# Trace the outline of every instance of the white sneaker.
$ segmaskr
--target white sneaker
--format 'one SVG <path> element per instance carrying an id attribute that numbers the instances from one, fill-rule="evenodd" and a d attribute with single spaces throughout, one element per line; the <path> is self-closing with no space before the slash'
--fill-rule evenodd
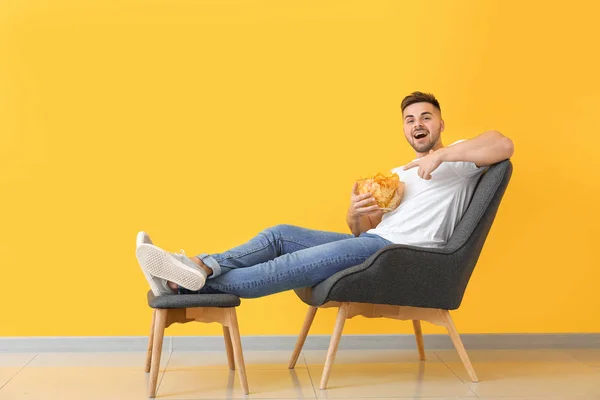
<path id="1" fill-rule="evenodd" d="M 172 282 L 184 288 L 191 290 L 199 290 L 206 283 L 207 273 L 184 254 L 172 254 L 150 243 L 142 243 L 137 246 L 136 255 L 141 266 L 145 273 L 149 274 L 155 283 L 157 278 L 167 281 Z M 169 292 L 173 292 L 169 287 Z"/>
<path id="2" fill-rule="evenodd" d="M 157 296 L 169 294 L 175 294 L 176 292 L 168 286 L 168 281 L 164 279 L 152 276 L 153 275 L 149 274 L 143 266 L 138 258 L 143 273 L 147 280 L 154 295 Z M 142 231 L 137 234 L 136 243 L 136 249 L 143 244 L 148 244 L 152 245 L 152 242 L 148 234 Z M 136 257 L 137 255 L 137 249 L 136 251 Z"/>

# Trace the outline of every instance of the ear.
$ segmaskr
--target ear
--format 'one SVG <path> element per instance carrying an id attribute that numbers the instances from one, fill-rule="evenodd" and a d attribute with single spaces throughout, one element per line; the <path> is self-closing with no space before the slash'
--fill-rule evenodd
<path id="1" fill-rule="evenodd" d="M 441 126 L 440 133 L 444 131 L 445 125 L 444 120 L 441 120 L 440 123 L 440 128 Z"/>

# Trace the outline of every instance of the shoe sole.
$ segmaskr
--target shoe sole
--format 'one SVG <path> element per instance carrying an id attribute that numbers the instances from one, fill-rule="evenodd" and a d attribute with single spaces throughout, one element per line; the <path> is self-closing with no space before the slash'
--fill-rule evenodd
<path id="1" fill-rule="evenodd" d="M 170 253 L 151 244 L 144 243 L 137 246 L 136 255 L 143 270 L 153 276 L 167 280 L 187 289 L 192 290 L 198 290 L 205 284 L 205 277 L 199 270 L 188 266 L 174 258 Z"/>
<path id="2" fill-rule="evenodd" d="M 155 283 L 152 277 L 144 268 L 138 257 L 138 261 L 142 267 L 142 271 L 149 284 L 152 291 L 155 296 L 159 296 L 163 294 Z M 140 245 L 147 244 L 152 244 L 152 242 L 148 235 L 145 232 L 141 231 L 137 234 L 136 241 L 136 250 Z M 137 256 L 137 249 L 136 254 Z"/>

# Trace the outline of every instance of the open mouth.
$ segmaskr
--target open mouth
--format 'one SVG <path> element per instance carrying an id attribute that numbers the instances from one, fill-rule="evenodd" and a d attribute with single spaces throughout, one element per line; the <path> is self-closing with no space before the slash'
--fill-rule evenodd
<path id="1" fill-rule="evenodd" d="M 427 132 L 425 131 L 417 131 L 414 135 L 414 137 L 415 139 L 419 139 L 423 138 L 427 136 Z"/>

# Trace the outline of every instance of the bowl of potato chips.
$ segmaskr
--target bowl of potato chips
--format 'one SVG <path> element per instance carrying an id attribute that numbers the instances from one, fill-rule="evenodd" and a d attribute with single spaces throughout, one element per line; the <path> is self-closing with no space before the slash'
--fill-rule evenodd
<path id="1" fill-rule="evenodd" d="M 376 175 L 369 177 L 357 180 L 357 190 L 358 194 L 372 193 L 378 205 L 382 210 L 387 211 L 391 210 L 392 200 L 399 186 L 405 184 L 400 181 L 398 174 L 394 173 L 387 174 L 377 173 Z"/>

